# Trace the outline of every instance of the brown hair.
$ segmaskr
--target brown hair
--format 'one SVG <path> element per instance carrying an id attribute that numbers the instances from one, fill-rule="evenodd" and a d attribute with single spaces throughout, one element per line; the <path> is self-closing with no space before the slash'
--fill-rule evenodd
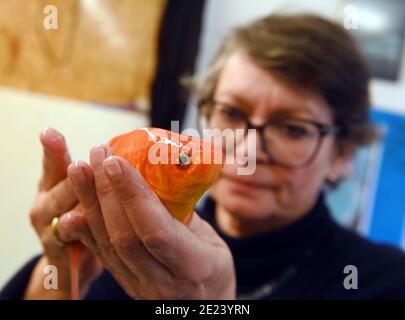
<path id="1" fill-rule="evenodd" d="M 201 100 L 212 97 L 221 72 L 228 58 L 237 51 L 242 51 L 248 54 L 253 61 L 265 69 L 270 71 L 289 83 L 302 86 L 319 93 L 323 97 L 330 107 L 336 124 L 343 128 L 340 142 L 344 144 L 350 143 L 355 146 L 365 145 L 373 142 L 376 136 L 376 132 L 369 119 L 369 75 L 364 61 L 353 39 L 340 25 L 317 16 L 305 14 L 306 15 L 271 15 L 235 29 L 225 38 L 211 65 L 203 77 L 196 85 L 197 94 Z"/>

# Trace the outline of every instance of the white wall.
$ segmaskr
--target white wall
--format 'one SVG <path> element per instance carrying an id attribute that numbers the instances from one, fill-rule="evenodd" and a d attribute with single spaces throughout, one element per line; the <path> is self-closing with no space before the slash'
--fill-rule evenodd
<path id="1" fill-rule="evenodd" d="M 251 20 L 268 14 L 274 12 L 296 13 L 305 11 L 319 14 L 329 18 L 339 20 L 341 15 L 344 2 L 340 0 L 316 0 L 312 1 L 304 0 L 207 0 L 207 4 L 204 16 L 202 35 L 200 46 L 200 51 L 197 64 L 197 74 L 202 73 L 209 64 L 219 45 L 223 36 L 234 26 L 245 23 Z M 383 110 L 405 114 L 405 51 L 399 81 L 395 82 L 373 79 L 371 83 L 371 87 L 372 105 L 377 107 Z M 185 126 L 195 126 L 196 111 L 194 106 L 190 106 L 187 116 Z"/>
<path id="2" fill-rule="evenodd" d="M 40 244 L 29 222 L 28 213 L 35 196 L 37 182 L 41 172 L 41 165 L 42 151 L 39 141 L 39 133 L 45 127 L 50 126 L 56 128 L 65 134 L 73 159 L 81 159 L 88 160 L 88 150 L 94 145 L 107 142 L 114 135 L 147 125 L 147 119 L 135 113 L 62 99 L 0 88 L 0 289 L 8 279 L 28 258 L 40 251 Z"/>

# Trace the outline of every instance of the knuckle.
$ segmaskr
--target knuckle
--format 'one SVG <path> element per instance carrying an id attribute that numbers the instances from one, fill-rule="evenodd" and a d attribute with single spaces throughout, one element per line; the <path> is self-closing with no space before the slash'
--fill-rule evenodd
<path id="1" fill-rule="evenodd" d="M 172 293 L 175 295 L 174 299 L 178 300 L 188 298 L 200 300 L 200 299 L 204 299 L 206 296 L 206 288 L 204 282 L 188 279 L 183 280 L 177 279 L 175 288 L 177 288 L 178 289 Z"/>
<path id="2" fill-rule="evenodd" d="M 101 241 L 100 242 L 98 245 L 100 250 L 103 254 L 103 255 L 108 256 L 113 256 L 115 253 L 115 249 L 112 244 L 110 240 L 108 239 Z"/>
<path id="3" fill-rule="evenodd" d="M 32 208 L 29 214 L 29 218 L 30 218 L 31 225 L 35 227 L 39 225 L 41 219 L 41 215 L 40 211 L 36 208 Z"/>
<path id="4" fill-rule="evenodd" d="M 99 197 L 104 198 L 108 198 L 113 196 L 114 192 L 111 186 L 107 181 L 104 181 L 100 183 L 97 189 L 97 193 Z"/>
<path id="5" fill-rule="evenodd" d="M 101 209 L 100 210 L 100 205 L 98 201 L 94 201 L 94 202 L 90 204 L 86 207 L 85 207 L 83 211 L 84 215 L 90 216 L 88 215 L 94 215 L 95 213 L 99 213 Z"/>
<path id="6" fill-rule="evenodd" d="M 29 212 L 29 216 L 31 224 L 35 227 L 39 225 L 42 219 L 44 209 L 43 206 L 43 202 L 39 196 L 36 199 Z"/>
<path id="7" fill-rule="evenodd" d="M 57 213 L 61 213 L 64 211 L 64 207 L 61 202 L 61 201 L 56 194 L 53 188 L 49 193 L 49 204 L 52 212 Z"/>
<path id="8" fill-rule="evenodd" d="M 226 252 L 222 252 L 220 253 L 218 252 L 213 255 L 207 255 L 205 259 L 201 259 L 198 263 L 197 268 L 198 266 L 198 272 L 193 272 L 195 273 L 190 274 L 190 278 L 196 283 L 211 283 L 215 278 L 216 280 L 216 275 L 221 274 L 226 275 L 230 274 L 229 266 L 233 266 L 233 259 L 231 255 L 228 257 Z M 217 259 L 214 258 L 216 255 Z"/>
<path id="9" fill-rule="evenodd" d="M 133 256 L 136 252 L 136 243 L 132 237 L 125 235 L 120 235 L 113 237 L 111 240 L 112 244 L 117 251 L 122 254 L 129 256 Z"/>
<path id="10" fill-rule="evenodd" d="M 40 240 L 43 247 L 45 251 L 45 252 L 49 252 L 51 250 L 55 247 L 53 240 L 50 234 L 48 233 L 44 233 L 40 236 Z"/>
<path id="11" fill-rule="evenodd" d="M 137 184 L 136 187 L 126 179 L 115 184 L 115 189 L 119 195 L 120 201 L 124 207 L 138 207 L 137 204 L 142 203 L 145 199 L 145 195 L 148 195 L 147 187 L 141 184 Z M 142 190 L 142 192 L 139 191 Z"/>
<path id="12" fill-rule="evenodd" d="M 153 299 L 160 300 L 171 300 L 175 299 L 176 294 L 173 294 L 172 290 L 162 289 L 158 290 L 157 289 L 154 293 Z"/>
<path id="13" fill-rule="evenodd" d="M 198 268 L 199 272 L 190 272 L 189 275 L 190 280 L 194 282 L 195 284 L 209 282 L 212 277 L 213 276 L 215 267 L 213 266 L 218 262 L 203 259 L 205 260 L 203 260 L 199 261 L 198 266 Z M 216 259 L 216 261 L 220 260 L 221 259 Z"/>
<path id="14" fill-rule="evenodd" d="M 172 242 L 172 237 L 170 232 L 161 228 L 161 229 L 158 230 L 146 235 L 143 241 L 145 246 L 151 250 L 151 251 L 158 252 L 167 252 Z"/>
<path id="15" fill-rule="evenodd" d="M 126 187 L 123 187 L 118 189 L 120 193 L 120 200 L 124 207 L 133 207 L 133 204 L 140 203 L 142 200 L 139 194 L 137 193 L 131 192 L 133 191 Z"/>

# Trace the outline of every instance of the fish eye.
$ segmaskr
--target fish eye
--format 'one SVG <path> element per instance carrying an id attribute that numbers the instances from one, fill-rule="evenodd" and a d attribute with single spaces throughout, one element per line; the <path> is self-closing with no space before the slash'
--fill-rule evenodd
<path id="1" fill-rule="evenodd" d="M 191 159 L 188 153 L 189 152 L 182 152 L 179 156 L 179 162 L 180 166 L 187 166 L 191 164 Z"/>

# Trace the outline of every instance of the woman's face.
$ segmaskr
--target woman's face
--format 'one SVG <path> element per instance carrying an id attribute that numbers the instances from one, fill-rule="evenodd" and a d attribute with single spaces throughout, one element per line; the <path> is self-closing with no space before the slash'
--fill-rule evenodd
<path id="1" fill-rule="evenodd" d="M 226 164 L 219 179 L 211 189 L 211 195 L 216 201 L 218 206 L 237 219 L 249 221 L 276 220 L 286 223 L 297 219 L 312 208 L 326 179 L 333 176 L 339 176 L 344 169 L 347 159 L 337 154 L 333 134 L 325 135 L 318 153 L 310 164 L 302 168 L 296 169 L 288 168 L 272 163 L 261 147 L 257 135 L 256 142 L 256 171 L 251 175 L 237 175 L 238 164 Z M 253 125 L 261 125 L 274 115 L 282 114 L 288 116 L 310 119 L 324 124 L 333 125 L 333 119 L 329 108 L 323 99 L 317 94 L 287 84 L 255 64 L 248 56 L 241 53 L 235 53 L 228 60 L 220 76 L 214 95 L 214 99 L 241 109 Z"/>

